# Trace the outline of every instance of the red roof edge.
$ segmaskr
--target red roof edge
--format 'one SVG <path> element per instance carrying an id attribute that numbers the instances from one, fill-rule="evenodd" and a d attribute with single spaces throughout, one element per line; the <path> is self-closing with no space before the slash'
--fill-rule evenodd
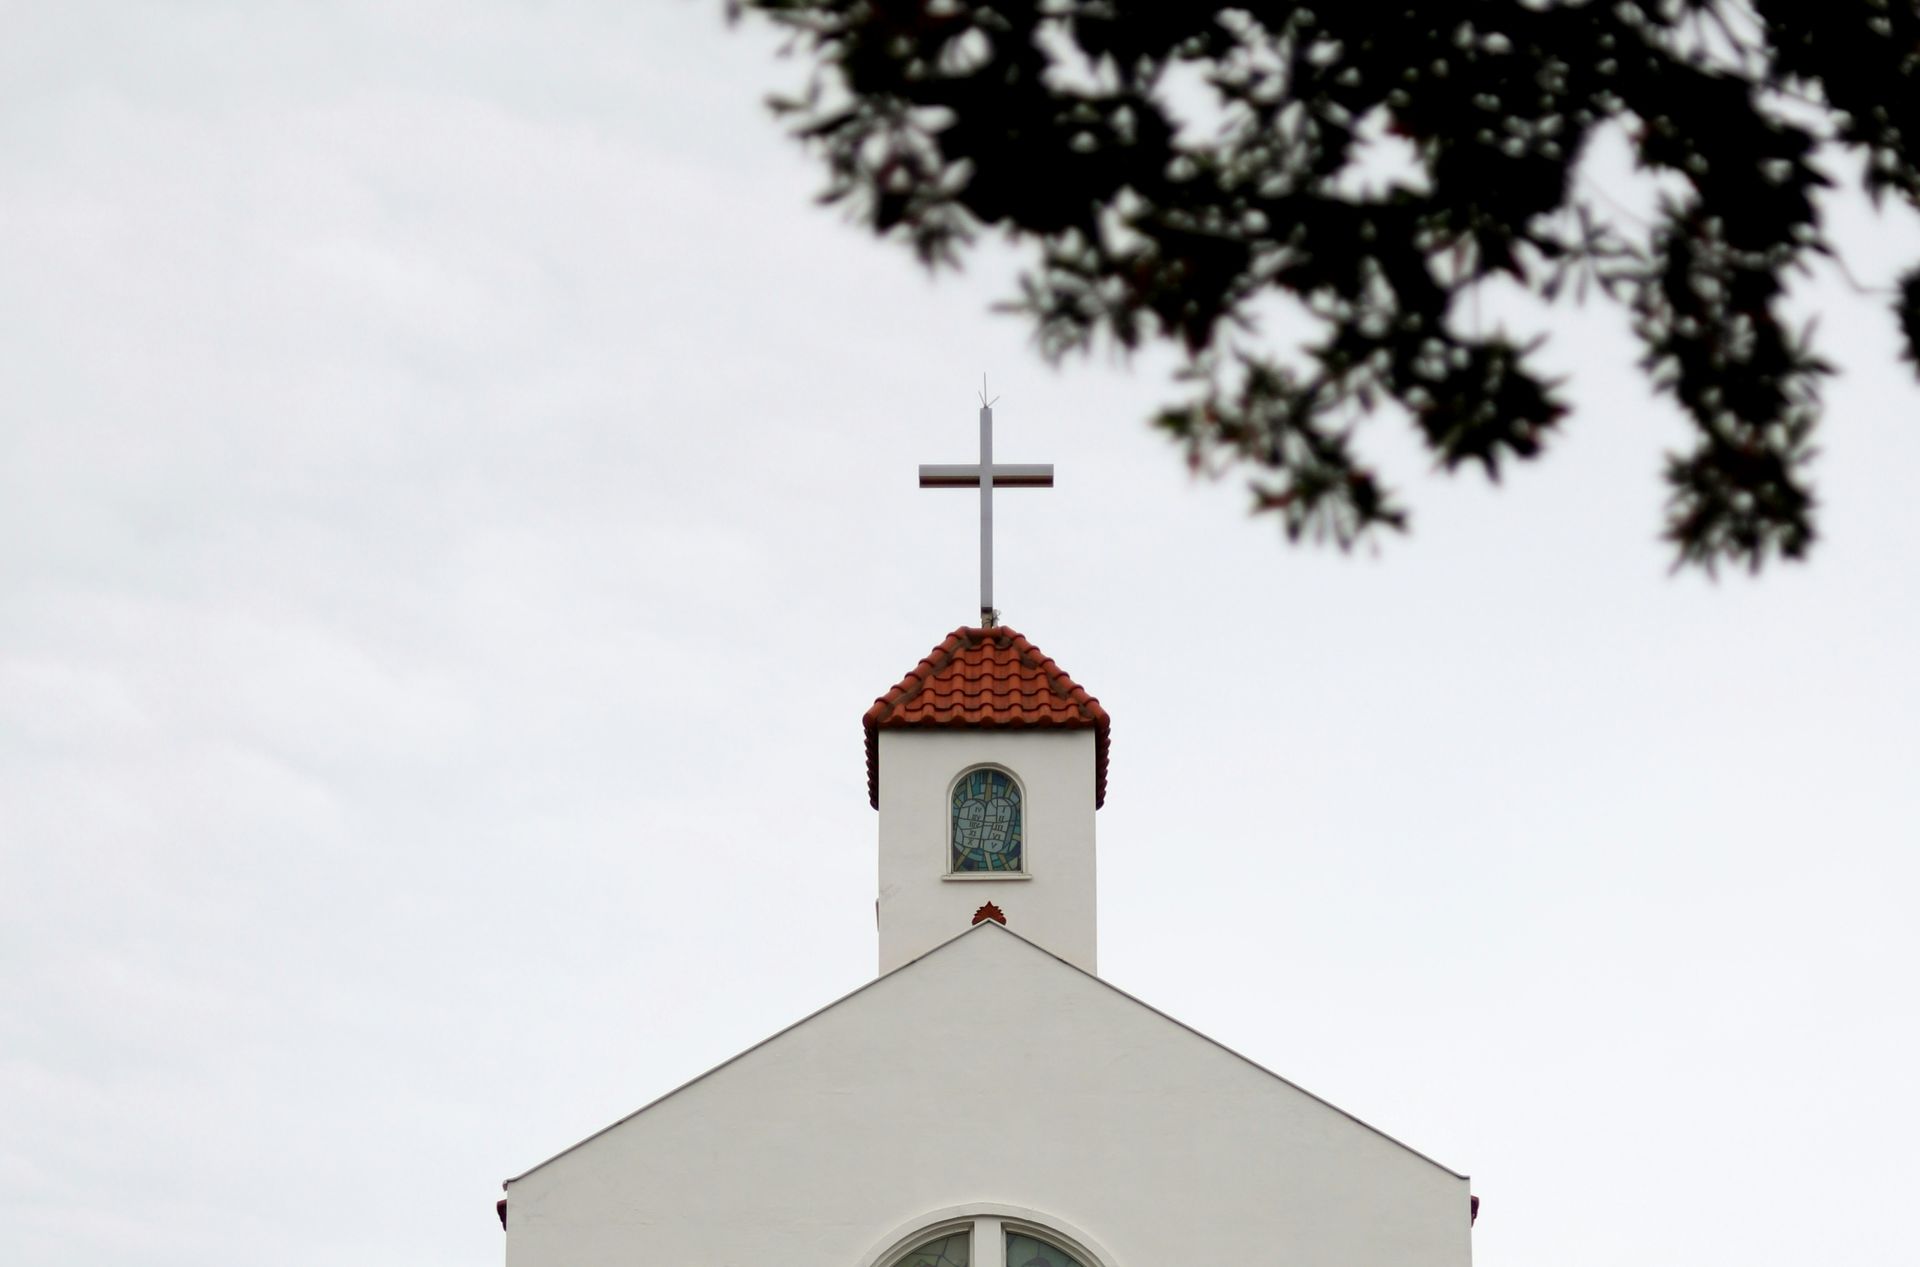
<path id="1" fill-rule="evenodd" d="M 863 717 L 870 804 L 878 809 L 879 748 L 878 733 L 881 729 L 916 728 L 988 729 L 997 727 L 1091 729 L 1095 732 L 1095 808 L 1104 805 L 1109 760 L 1110 717 L 1097 699 L 1080 687 L 1054 662 L 1018 632 L 1004 626 L 978 627 L 964 626 L 952 632 L 891 689 L 876 700 Z M 1014 653 L 1015 669 L 1029 684 L 1037 679 L 1048 689 L 1050 706 L 1042 711 L 1009 710 L 986 699 L 966 708 L 946 707 L 931 716 L 915 716 L 914 701 L 960 659 L 983 659 L 995 651 Z"/>

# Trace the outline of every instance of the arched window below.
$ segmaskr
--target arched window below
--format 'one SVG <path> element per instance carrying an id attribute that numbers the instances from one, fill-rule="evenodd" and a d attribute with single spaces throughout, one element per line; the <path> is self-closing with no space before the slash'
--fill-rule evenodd
<path id="1" fill-rule="evenodd" d="M 1021 873 L 1024 869 L 1023 846 L 1023 798 L 1020 783 L 1007 771 L 992 767 L 980 767 L 965 772 L 955 781 L 951 798 L 949 871 L 953 874 Z"/>
<path id="2" fill-rule="evenodd" d="M 1069 1252 L 1032 1233 L 1006 1228 L 1005 1267 L 1087 1267 Z"/>
<path id="3" fill-rule="evenodd" d="M 962 1208 L 941 1212 L 947 1216 L 892 1241 L 894 1248 L 865 1260 L 870 1267 L 1103 1267 L 1101 1261 L 1074 1237 L 1034 1221 L 1034 1212 L 999 1206 Z"/>
<path id="4" fill-rule="evenodd" d="M 956 1230 L 944 1231 L 910 1250 L 894 1261 L 891 1267 L 969 1267 L 970 1257 L 971 1226 Z"/>

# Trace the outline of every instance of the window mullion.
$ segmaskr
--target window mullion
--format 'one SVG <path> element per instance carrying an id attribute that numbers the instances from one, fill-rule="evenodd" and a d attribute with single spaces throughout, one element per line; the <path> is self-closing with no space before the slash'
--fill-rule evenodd
<path id="1" fill-rule="evenodd" d="M 993 1217 L 979 1217 L 974 1224 L 970 1259 L 972 1267 L 1005 1267 L 1005 1239 L 1000 1219 Z"/>

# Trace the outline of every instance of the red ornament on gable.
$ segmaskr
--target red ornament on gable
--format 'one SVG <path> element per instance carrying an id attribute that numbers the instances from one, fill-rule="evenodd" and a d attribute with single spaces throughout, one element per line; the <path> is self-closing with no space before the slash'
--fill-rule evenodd
<path id="1" fill-rule="evenodd" d="M 971 924 L 976 925 L 990 919 L 1004 926 L 1007 922 L 1005 915 L 995 903 L 987 902 L 977 909 L 972 917 Z"/>

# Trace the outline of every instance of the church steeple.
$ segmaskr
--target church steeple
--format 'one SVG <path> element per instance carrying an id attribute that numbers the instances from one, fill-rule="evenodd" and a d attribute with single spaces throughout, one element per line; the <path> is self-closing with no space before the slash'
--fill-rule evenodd
<path id="1" fill-rule="evenodd" d="M 991 901 L 1020 934 L 1090 972 L 1096 969 L 1094 812 L 1105 800 L 1110 720 L 1100 703 L 1019 633 L 1003 626 L 958 628 L 866 712 L 865 722 L 870 800 L 879 812 L 879 968 L 885 974 L 966 929 L 977 909 Z"/>

